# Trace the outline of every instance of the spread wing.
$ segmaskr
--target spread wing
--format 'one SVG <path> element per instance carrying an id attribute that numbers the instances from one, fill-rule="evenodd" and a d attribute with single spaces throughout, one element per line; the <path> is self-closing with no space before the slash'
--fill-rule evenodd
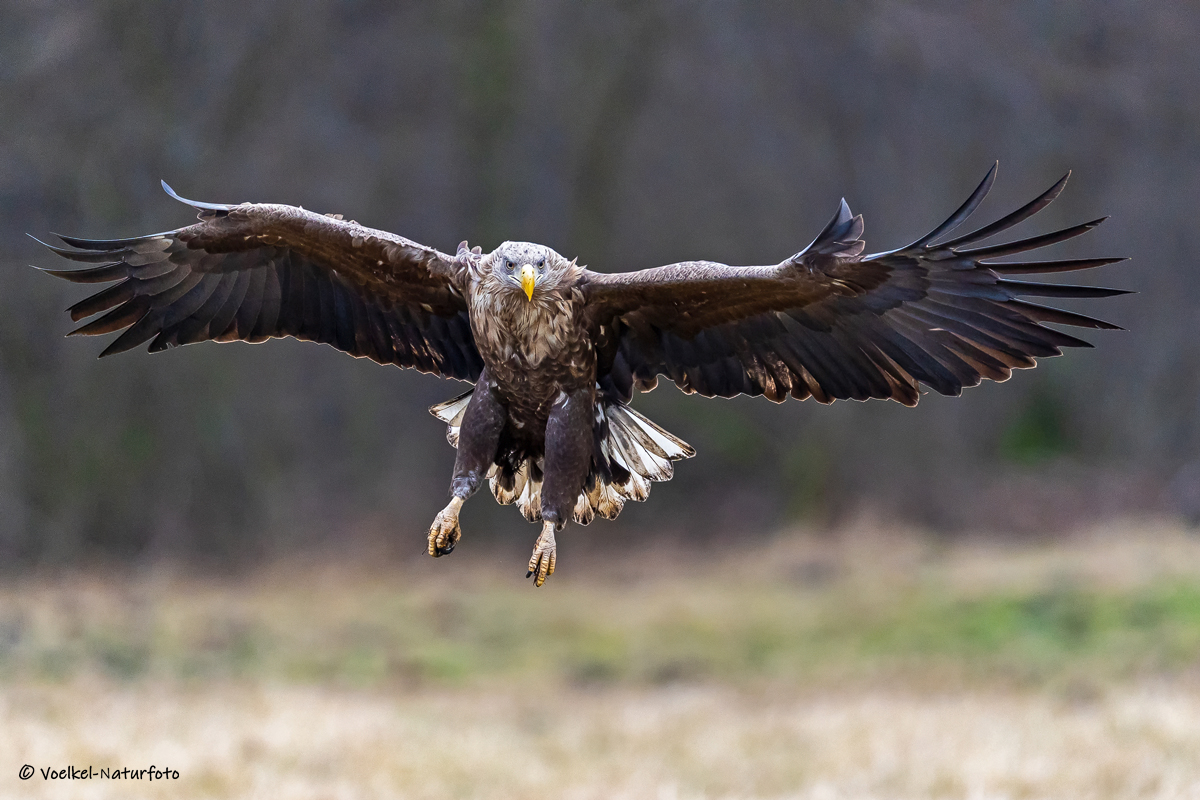
<path id="1" fill-rule="evenodd" d="M 634 389 L 652 389 L 661 373 L 685 391 L 707 396 L 764 395 L 773 400 L 813 397 L 821 402 L 843 399 L 889 398 L 915 406 L 920 382 L 947 396 L 987 379 L 1003 381 L 1016 369 L 1034 367 L 1036 358 L 1062 354 L 1060 348 L 1092 346 L 1044 323 L 1111 330 L 1118 326 L 1021 299 L 1027 297 L 1090 298 L 1124 294 L 1122 290 L 1020 281 L 1007 276 L 1087 269 L 1124 260 L 1117 258 L 1053 261 L 993 262 L 1075 237 L 1100 224 L 1099 220 L 1008 244 L 980 247 L 978 243 L 1006 230 L 1045 208 L 1064 188 L 1067 176 L 1026 206 L 967 235 L 940 242 L 975 210 L 995 180 L 995 165 L 972 195 L 947 221 L 909 247 L 863 257 L 863 221 L 844 204 L 810 247 L 776 266 L 734 267 L 708 262 L 689 262 L 624 274 L 584 273 L 592 327 L 601 357 L 601 383 L 628 401 Z"/>
<path id="2" fill-rule="evenodd" d="M 174 231 L 129 239 L 99 240 L 59 237 L 73 249 L 49 248 L 66 258 L 95 265 L 84 269 L 46 271 L 76 283 L 116 283 L 69 308 L 74 321 L 101 314 L 71 334 L 96 335 L 123 331 L 100 355 L 122 352 L 149 341 L 149 352 L 208 340 L 257 342 L 284 336 L 329 344 L 354 356 L 464 380 L 476 380 L 483 366 L 472 336 L 463 295 L 467 261 L 477 254 L 461 246 L 456 258 L 392 234 L 291 206 L 258 204 L 225 205 L 185 201 L 163 184 L 170 195 L 199 209 L 199 223 Z"/>

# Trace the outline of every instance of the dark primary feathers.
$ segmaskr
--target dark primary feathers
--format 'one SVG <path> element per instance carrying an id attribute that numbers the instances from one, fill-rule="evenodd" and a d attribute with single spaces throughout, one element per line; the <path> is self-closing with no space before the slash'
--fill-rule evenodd
<path id="1" fill-rule="evenodd" d="M 260 342 L 268 338 L 287 336 L 329 344 L 354 356 L 469 381 L 476 380 L 483 366 L 472 336 L 462 289 L 464 261 L 389 233 L 289 206 L 256 204 L 226 205 L 185 201 L 163 184 L 170 195 L 199 209 L 201 222 L 175 231 L 130 239 L 100 240 L 59 237 L 73 249 L 49 248 L 66 258 L 96 265 L 85 269 L 48 271 L 54 275 L 78 283 L 118 282 L 69 308 L 73 320 L 104 314 L 71 333 L 89 335 L 124 331 L 100 355 L 122 352 L 148 341 L 150 351 L 207 340 Z"/>
<path id="2" fill-rule="evenodd" d="M 998 258 L 1030 251 L 1080 235 L 1099 224 L 1102 219 L 1007 244 L 978 246 L 981 241 L 1015 226 L 1047 206 L 1064 189 L 1066 176 L 1026 206 L 969 234 L 935 244 L 965 221 L 986 195 L 996 175 L 994 166 L 971 196 L 944 224 L 905 248 L 863 257 L 863 222 L 845 204 L 810 246 L 775 267 L 735 267 L 709 262 L 690 262 L 621 274 L 583 273 L 591 323 L 602 352 L 601 382 L 626 401 L 635 389 L 649 390 L 662 373 L 684 390 L 706 396 L 764 395 L 773 400 L 813 397 L 817 400 L 887 398 L 915 406 L 920 382 L 947 396 L 987 378 L 1002 382 L 1014 369 L 1035 367 L 1035 358 L 1061 354 L 1061 347 L 1091 347 L 1088 343 L 1044 324 L 1113 329 L 1109 323 L 1019 299 L 1025 297 L 1091 298 L 1123 294 L 1121 290 L 1019 281 L 1004 276 L 1087 269 L 1124 260 L 1117 258 L 1047 261 L 995 262 Z"/>

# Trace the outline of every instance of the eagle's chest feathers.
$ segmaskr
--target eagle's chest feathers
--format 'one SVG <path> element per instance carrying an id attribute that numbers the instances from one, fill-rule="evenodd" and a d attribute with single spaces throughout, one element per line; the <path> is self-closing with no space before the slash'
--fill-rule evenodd
<path id="1" fill-rule="evenodd" d="M 566 384 L 573 384 L 582 380 L 593 381 L 595 360 L 590 341 L 576 321 L 577 291 L 552 292 L 529 301 L 522 295 L 509 291 L 489 291 L 483 288 L 471 300 L 471 321 L 477 345 L 490 375 L 503 387 L 528 393 L 554 395 Z"/>
<path id="2" fill-rule="evenodd" d="M 536 298 L 532 302 L 521 296 L 513 297 L 511 292 L 481 292 L 471 317 L 477 340 L 486 342 L 485 348 L 504 361 L 527 367 L 538 367 L 548 360 L 557 361 L 569 355 L 578 337 L 574 324 L 575 308 L 569 300 L 553 297 Z"/>

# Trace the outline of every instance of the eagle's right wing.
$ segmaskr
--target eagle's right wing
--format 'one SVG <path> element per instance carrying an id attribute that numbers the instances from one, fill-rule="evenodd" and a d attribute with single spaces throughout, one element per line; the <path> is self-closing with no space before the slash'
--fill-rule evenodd
<path id="1" fill-rule="evenodd" d="M 476 380 L 482 368 L 463 299 L 468 261 L 478 255 L 461 245 L 456 258 L 386 232 L 286 205 L 200 203 L 181 199 L 163 183 L 169 194 L 199 210 L 200 222 L 174 231 L 129 239 L 101 240 L 59 237 L 74 249 L 49 248 L 68 259 L 97 265 L 81 270 L 47 270 L 50 274 L 78 283 L 118 282 L 69 308 L 73 320 L 102 315 L 71 332 L 88 336 L 123 331 L 100 355 L 122 352 L 150 340 L 149 351 L 209 340 L 258 342 L 284 336 L 329 344 L 354 356 L 469 381 Z"/>
<path id="2" fill-rule="evenodd" d="M 1014 369 L 1034 367 L 1036 358 L 1061 354 L 1060 348 L 1091 345 L 1044 323 L 1091 328 L 1116 328 L 1097 319 L 1028 302 L 1023 297 L 1089 298 L 1123 294 L 1121 290 L 1011 280 L 1008 276 L 1086 269 L 1123 260 L 1110 258 L 1056 261 L 1009 262 L 993 260 L 1070 239 L 1094 227 L 1100 220 L 1020 241 L 982 247 L 977 243 L 1004 231 L 1045 207 L 1062 191 L 1066 177 L 1024 207 L 969 234 L 944 240 L 978 206 L 994 180 L 994 167 L 972 195 L 946 222 L 908 247 L 863 257 L 862 219 L 851 214 L 845 203 L 812 245 L 776 266 L 738 267 L 708 262 L 689 262 L 622 274 L 584 273 L 591 326 L 601 360 L 601 384 L 627 401 L 634 389 L 652 389 L 661 373 L 685 391 L 707 396 L 764 395 L 773 400 L 813 397 L 818 400 L 888 398 L 914 406 L 921 383 L 950 396 L 984 379 L 1006 380 Z"/>

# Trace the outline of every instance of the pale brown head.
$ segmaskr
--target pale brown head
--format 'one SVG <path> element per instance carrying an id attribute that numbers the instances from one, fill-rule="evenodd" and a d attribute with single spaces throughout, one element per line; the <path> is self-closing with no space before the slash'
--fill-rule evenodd
<path id="1" fill-rule="evenodd" d="M 573 279 L 577 270 L 573 262 L 568 261 L 552 249 L 543 245 L 526 242 L 505 242 L 487 257 L 491 262 L 491 274 L 501 287 L 516 294 L 523 294 L 526 300 L 532 302 L 536 296 L 544 296 Z"/>

